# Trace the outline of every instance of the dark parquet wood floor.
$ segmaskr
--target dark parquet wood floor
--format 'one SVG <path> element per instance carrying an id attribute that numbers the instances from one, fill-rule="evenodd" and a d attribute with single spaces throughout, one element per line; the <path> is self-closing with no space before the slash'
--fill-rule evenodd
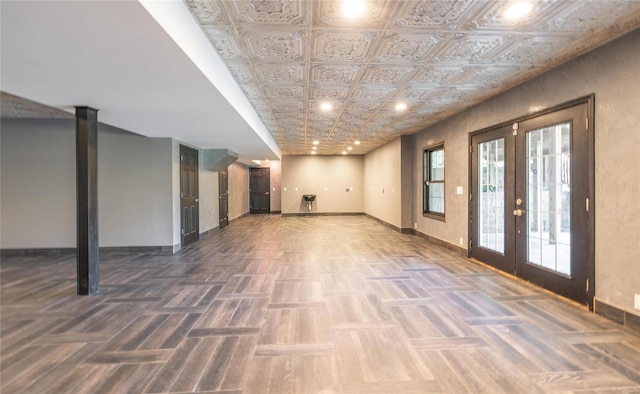
<path id="1" fill-rule="evenodd" d="M 75 256 L 4 258 L 1 269 L 1 393 L 108 393 L 213 392 L 238 393 L 488 393 L 593 392 L 640 393 L 640 335 L 534 288 L 459 257 L 416 236 L 399 234 L 365 217 L 310 217 L 248 216 L 173 256 L 147 255 L 108 255 L 101 258 L 101 293 L 97 296 L 75 296 Z"/>

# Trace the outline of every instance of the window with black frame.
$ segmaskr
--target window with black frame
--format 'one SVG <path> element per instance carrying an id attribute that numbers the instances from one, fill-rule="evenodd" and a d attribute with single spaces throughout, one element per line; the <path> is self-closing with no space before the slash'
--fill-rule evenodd
<path id="1" fill-rule="evenodd" d="M 444 220 L 445 216 L 445 154 L 444 143 L 442 143 L 425 149 L 423 154 L 424 166 L 423 175 L 424 179 L 423 186 L 423 213 L 428 216 L 438 219 Z"/>

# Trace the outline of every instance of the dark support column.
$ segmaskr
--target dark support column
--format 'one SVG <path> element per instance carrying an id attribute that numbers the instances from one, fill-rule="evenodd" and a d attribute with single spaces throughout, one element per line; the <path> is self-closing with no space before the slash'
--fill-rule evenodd
<path id="1" fill-rule="evenodd" d="M 98 201 L 97 178 L 97 110 L 89 107 L 76 107 L 76 162 L 77 178 L 76 182 L 77 200 L 77 295 L 91 295 L 99 292 L 99 264 L 98 241 Z"/>

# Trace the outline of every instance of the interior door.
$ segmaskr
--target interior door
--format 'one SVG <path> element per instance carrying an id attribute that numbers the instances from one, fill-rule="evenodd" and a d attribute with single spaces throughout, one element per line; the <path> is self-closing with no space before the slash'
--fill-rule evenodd
<path id="1" fill-rule="evenodd" d="M 198 187 L 198 151 L 194 149 L 181 145 L 180 148 L 180 177 L 181 225 L 182 245 L 183 247 L 199 239 L 199 210 Z"/>
<path id="2" fill-rule="evenodd" d="M 219 184 L 219 228 L 221 229 L 227 226 L 229 221 L 228 216 L 228 172 L 226 169 L 218 172 L 219 176 L 218 178 Z"/>
<path id="3" fill-rule="evenodd" d="M 250 171 L 250 214 L 270 214 L 270 168 L 252 168 Z"/>
<path id="4" fill-rule="evenodd" d="M 498 127 L 471 135 L 470 176 L 470 239 L 469 256 L 539 285 L 556 293 L 591 306 L 594 292 L 593 245 L 593 208 L 589 206 L 593 194 L 591 162 L 593 164 L 592 135 L 589 129 L 589 102 L 583 102 L 559 110 L 523 120 L 510 126 Z"/>

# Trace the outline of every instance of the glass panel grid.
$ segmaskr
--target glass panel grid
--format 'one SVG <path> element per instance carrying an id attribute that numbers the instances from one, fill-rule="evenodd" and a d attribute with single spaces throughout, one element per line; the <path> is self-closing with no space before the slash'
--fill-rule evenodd
<path id="1" fill-rule="evenodd" d="M 504 175 L 504 138 L 497 139 L 478 144 L 478 192 L 479 210 L 478 237 L 479 246 L 493 250 L 500 253 L 505 253 L 505 224 L 504 220 L 505 204 Z"/>
<path id="2" fill-rule="evenodd" d="M 570 222 L 571 204 L 570 154 L 571 150 L 570 141 L 571 125 L 569 121 L 560 124 L 527 132 L 526 142 L 527 184 L 527 260 L 530 264 L 534 264 L 567 276 L 571 276 L 571 231 Z"/>
<path id="3" fill-rule="evenodd" d="M 445 211 L 445 152 L 443 146 L 438 146 L 424 151 L 424 212 L 444 215 Z"/>

